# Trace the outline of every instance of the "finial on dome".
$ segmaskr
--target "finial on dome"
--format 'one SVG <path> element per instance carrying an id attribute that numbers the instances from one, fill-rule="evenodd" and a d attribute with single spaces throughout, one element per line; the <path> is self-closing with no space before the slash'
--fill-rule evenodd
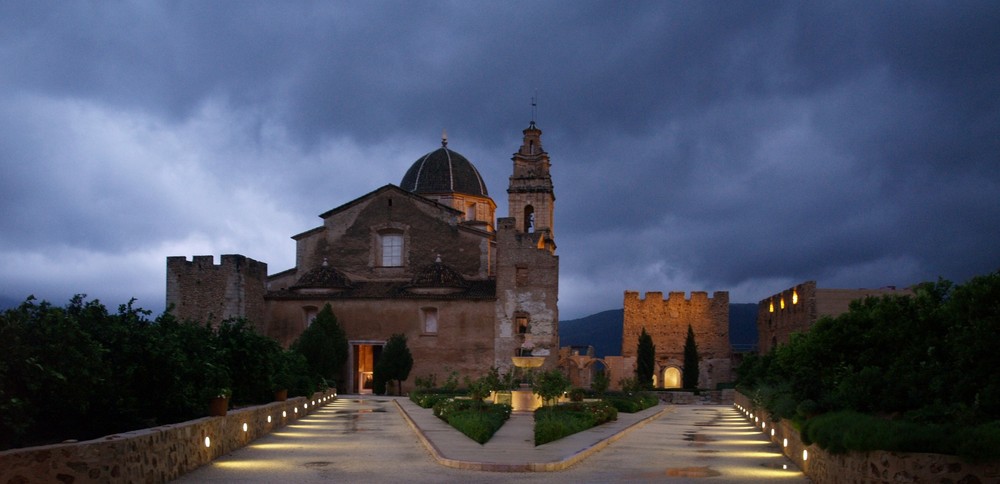
<path id="1" fill-rule="evenodd" d="M 447 144 L 448 142 L 446 129 L 443 129 L 442 132 L 442 147 L 447 147 Z"/>
<path id="2" fill-rule="evenodd" d="M 439 263 L 438 264 L 442 263 L 441 255 L 437 253 L 435 263 Z"/>
<path id="3" fill-rule="evenodd" d="M 322 263 L 323 268 L 324 267 L 328 267 L 328 260 L 325 256 Z"/>

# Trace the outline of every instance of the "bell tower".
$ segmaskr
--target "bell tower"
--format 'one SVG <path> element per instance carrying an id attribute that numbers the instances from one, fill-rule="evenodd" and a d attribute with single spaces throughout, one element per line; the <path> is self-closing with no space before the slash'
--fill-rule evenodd
<path id="1" fill-rule="evenodd" d="M 508 196 L 509 216 L 517 221 L 515 227 L 518 233 L 529 234 L 533 233 L 539 235 L 538 248 L 546 248 L 551 252 L 555 252 L 554 231 L 554 203 L 555 199 L 550 170 L 550 162 L 548 154 L 543 150 L 541 142 L 541 131 L 532 120 L 528 128 L 523 131 L 523 142 L 519 149 L 513 156 L 513 172 L 509 180 Z"/>

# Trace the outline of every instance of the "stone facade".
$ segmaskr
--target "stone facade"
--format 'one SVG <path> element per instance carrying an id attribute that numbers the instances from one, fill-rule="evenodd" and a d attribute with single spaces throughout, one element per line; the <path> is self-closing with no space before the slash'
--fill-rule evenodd
<path id="1" fill-rule="evenodd" d="M 239 255 L 222 255 L 219 265 L 214 264 L 213 255 L 195 256 L 190 262 L 184 257 L 167 257 L 167 283 L 166 298 L 168 308 L 173 306 L 172 313 L 182 318 L 201 321 L 220 321 L 231 318 L 246 318 L 252 320 L 260 320 L 264 313 L 264 296 L 266 292 L 267 264 Z"/>
<path id="2" fill-rule="evenodd" d="M 638 291 L 626 291 L 624 297 L 624 314 L 622 356 L 636 357 L 638 340 L 643 328 L 651 336 L 656 349 L 656 371 L 654 386 L 658 388 L 675 388 L 680 386 L 683 373 L 684 351 L 688 325 L 692 326 L 699 355 L 699 388 L 714 388 L 717 384 L 734 381 L 729 336 L 729 292 L 717 291 L 709 298 L 707 292 L 692 292 L 690 299 L 686 298 L 684 292 L 670 292 L 665 300 L 662 292 L 647 292 L 644 299 L 640 299 Z"/>
<path id="3" fill-rule="evenodd" d="M 89 441 L 58 444 L 0 451 L 0 482 L 9 483 L 52 482 L 138 482 L 153 483 L 168 482 L 237 449 L 314 411 L 335 398 L 335 392 L 315 393 L 310 399 L 303 397 L 291 398 L 286 401 L 232 410 L 224 417 L 207 417 L 185 422 L 121 433 Z"/>
<path id="4" fill-rule="evenodd" d="M 759 353 L 765 354 L 778 345 L 788 342 L 792 333 L 804 333 L 820 318 L 826 316 L 835 317 L 848 311 L 851 302 L 868 297 L 879 297 L 889 295 L 912 295 L 911 289 L 897 289 L 893 287 L 874 289 L 832 289 L 818 288 L 815 281 L 806 281 L 759 301 L 757 321 L 759 340 Z"/>
<path id="5" fill-rule="evenodd" d="M 391 334 L 404 334 L 415 361 L 404 391 L 411 389 L 415 378 L 435 374 L 440 382 L 452 372 L 475 378 L 495 367 L 509 370 L 512 356 L 524 347 L 537 356 L 546 356 L 545 368 L 555 367 L 558 357 L 558 257 L 552 232 L 554 199 L 548 154 L 541 150 L 541 131 L 533 123 L 523 131 L 524 141 L 513 157 L 513 173 L 508 191 L 511 215 L 493 222 L 494 204 L 474 166 L 463 156 L 448 148 L 444 138 L 441 148 L 418 159 L 399 186 L 386 185 L 320 215 L 323 224 L 296 235 L 296 267 L 267 276 L 267 265 L 239 255 L 224 255 L 219 266 L 208 256 L 167 258 L 167 303 L 178 317 L 198 320 L 246 317 L 263 333 L 287 346 L 294 342 L 325 304 L 330 304 L 349 340 L 349 359 L 337 387 L 348 393 L 369 391 L 374 362 Z"/>

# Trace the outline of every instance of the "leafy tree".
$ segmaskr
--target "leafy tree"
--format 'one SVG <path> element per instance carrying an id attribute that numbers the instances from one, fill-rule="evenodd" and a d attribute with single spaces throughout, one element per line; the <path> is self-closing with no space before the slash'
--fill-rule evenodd
<path id="1" fill-rule="evenodd" d="M 642 389 L 652 388 L 653 378 L 655 371 L 655 346 L 650 335 L 646 331 L 644 326 L 638 340 L 637 355 L 636 377 L 639 385 Z"/>
<path id="2" fill-rule="evenodd" d="M 338 323 L 329 303 L 319 312 L 311 324 L 292 345 L 292 349 L 303 355 L 308 363 L 311 373 L 328 381 L 335 381 L 339 380 L 343 366 L 346 361 L 348 353 L 348 343 L 345 332 Z"/>
<path id="3" fill-rule="evenodd" d="M 541 372 L 534 377 L 532 389 L 534 393 L 539 395 L 542 399 L 544 404 L 548 406 L 554 404 L 557 398 L 569 389 L 571 385 L 570 381 L 559 369 L 554 369 L 547 371 Z"/>
<path id="4" fill-rule="evenodd" d="M 603 395 L 609 387 L 611 382 L 607 369 L 601 369 L 595 373 L 594 377 L 591 383 L 591 389 L 599 395 Z"/>
<path id="5" fill-rule="evenodd" d="M 413 365 L 413 358 L 407 346 L 405 334 L 393 334 L 388 341 L 375 365 L 374 374 L 375 392 L 379 394 L 385 394 L 385 384 L 389 381 L 393 380 L 397 381 L 397 394 L 401 394 L 401 383 L 408 378 Z"/>
<path id="6" fill-rule="evenodd" d="M 699 358 L 697 346 L 695 340 L 695 336 L 691 325 L 689 323 L 684 348 L 684 371 L 682 377 L 682 385 L 684 389 L 697 389 L 699 377 Z"/>
<path id="7" fill-rule="evenodd" d="M 225 320 L 219 325 L 216 331 L 220 349 L 225 359 L 225 363 L 231 378 L 232 400 L 238 404 L 246 404 L 270 401 L 277 387 L 273 377 L 283 363 L 281 346 L 273 339 L 259 334 L 244 318 Z"/>

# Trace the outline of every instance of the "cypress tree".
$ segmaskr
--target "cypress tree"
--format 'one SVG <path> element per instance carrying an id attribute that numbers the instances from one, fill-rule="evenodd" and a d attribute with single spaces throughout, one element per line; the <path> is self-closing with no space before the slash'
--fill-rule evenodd
<path id="1" fill-rule="evenodd" d="M 640 388 L 651 388 L 655 369 L 655 346 L 650 335 L 646 331 L 644 326 L 638 340 L 636 375 L 637 383 Z"/>
<path id="2" fill-rule="evenodd" d="M 375 394 L 385 394 L 385 384 L 391 380 L 397 380 L 397 394 L 401 394 L 401 382 L 407 379 L 413 365 L 412 355 L 407 345 L 405 334 L 394 334 L 389 339 L 375 365 L 374 372 Z"/>
<path id="3" fill-rule="evenodd" d="M 699 357 L 693 329 L 689 323 L 684 349 L 684 368 L 682 380 L 683 389 L 697 389 L 699 377 Z"/>

